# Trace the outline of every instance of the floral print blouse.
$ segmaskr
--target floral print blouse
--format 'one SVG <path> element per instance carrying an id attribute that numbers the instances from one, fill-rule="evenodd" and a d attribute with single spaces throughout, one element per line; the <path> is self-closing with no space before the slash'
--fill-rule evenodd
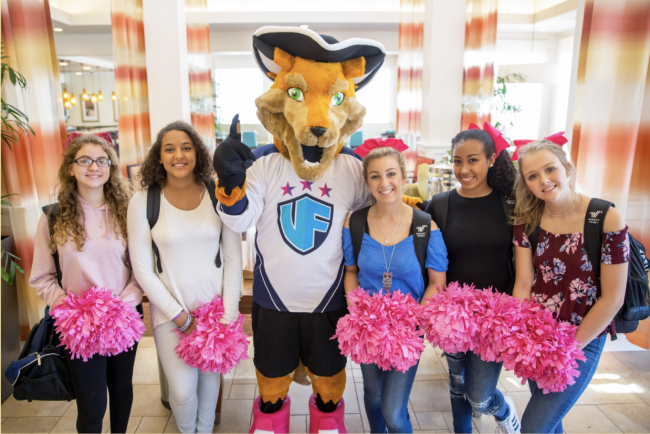
<path id="1" fill-rule="evenodd" d="M 537 247 L 533 260 L 536 271 L 531 293 L 532 299 L 545 306 L 554 313 L 556 319 L 570 322 L 575 325 L 579 325 L 601 295 L 600 282 L 589 260 L 585 249 L 583 232 L 568 234 L 555 234 L 540 228 Z M 629 247 L 628 226 L 618 232 L 603 232 L 601 250 L 601 264 L 616 264 L 629 262 L 630 258 Z M 524 231 L 523 225 L 517 225 L 513 228 L 515 246 L 531 248 L 529 240 Z"/>

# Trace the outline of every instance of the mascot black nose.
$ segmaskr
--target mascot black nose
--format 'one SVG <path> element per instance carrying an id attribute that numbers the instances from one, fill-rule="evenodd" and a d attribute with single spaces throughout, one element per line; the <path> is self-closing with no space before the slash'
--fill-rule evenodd
<path id="1" fill-rule="evenodd" d="M 317 137 L 321 137 L 322 135 L 326 133 L 327 129 L 322 127 L 311 127 L 310 129 L 313 134 Z"/>

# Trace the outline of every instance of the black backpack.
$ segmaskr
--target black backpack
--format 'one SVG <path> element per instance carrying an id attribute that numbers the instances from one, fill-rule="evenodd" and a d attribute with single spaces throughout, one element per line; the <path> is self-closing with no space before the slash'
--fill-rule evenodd
<path id="1" fill-rule="evenodd" d="M 452 189 L 448 191 L 436 194 L 426 206 L 426 213 L 431 215 L 444 236 L 448 214 L 450 196 Z M 507 223 L 510 227 L 511 231 L 511 239 L 512 237 L 512 225 L 509 218 L 512 214 L 516 203 L 514 199 L 501 195 L 501 200 Z M 514 248 L 512 246 L 509 251 L 509 267 L 512 278 L 510 283 L 505 291 L 508 295 L 512 295 L 515 282 Z"/>
<path id="2" fill-rule="evenodd" d="M 49 306 L 47 306 L 42 320 L 33 327 L 27 340 L 23 347 L 18 359 L 10 363 L 5 373 L 6 377 L 13 386 L 13 395 L 16 400 L 71 401 L 75 397 L 66 363 L 64 359 L 66 349 L 62 346 L 58 346 L 60 342 L 54 326 L 55 320 L 49 314 Z M 56 203 L 41 208 L 47 217 L 50 236 L 52 235 L 54 223 L 60 206 Z M 61 273 L 58 250 L 52 254 L 54 259 L 58 283 L 61 287 Z"/>
<path id="3" fill-rule="evenodd" d="M 650 270 L 645 247 L 628 232 L 630 244 L 630 258 L 624 304 L 614 318 L 614 326 L 611 330 L 611 339 L 615 341 L 617 333 L 630 333 L 636 330 L 640 320 L 650 317 L 650 292 L 648 276 Z M 614 207 L 613 203 L 600 199 L 592 198 L 589 204 L 585 218 L 584 229 L 585 248 L 589 261 L 600 280 L 600 275 L 602 235 L 605 217 L 610 207 Z M 529 238 L 533 254 L 535 254 L 539 236 L 539 226 L 537 226 Z"/>
<path id="4" fill-rule="evenodd" d="M 430 236 L 431 224 L 431 219 L 428 214 L 420 210 L 414 208 L 412 226 L 415 253 L 418 260 L 426 289 L 429 281 L 428 274 L 425 265 L 428 244 Z M 355 260 L 357 264 L 363 238 L 365 231 L 365 226 L 370 207 L 366 207 L 351 214 L 349 225 Z"/>
<path id="5" fill-rule="evenodd" d="M 146 208 L 147 218 L 150 229 L 153 229 L 158 220 L 160 209 L 161 191 L 161 187 L 159 183 L 154 183 L 148 187 L 147 194 L 147 210 Z M 218 202 L 215 194 L 216 192 L 216 183 L 214 179 L 205 183 L 206 188 L 212 202 L 213 208 L 216 214 L 216 209 Z M 152 238 L 152 248 L 156 262 L 158 273 L 162 273 L 162 266 L 159 251 L 155 243 Z M 220 268 L 222 264 L 220 252 L 220 247 L 219 247 L 215 261 L 216 268 Z M 221 240 L 221 234 L 220 236 L 219 244 Z"/>

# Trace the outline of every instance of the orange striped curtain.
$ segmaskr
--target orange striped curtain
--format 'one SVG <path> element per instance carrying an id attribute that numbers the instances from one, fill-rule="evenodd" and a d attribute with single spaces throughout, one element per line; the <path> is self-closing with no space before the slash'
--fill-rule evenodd
<path id="1" fill-rule="evenodd" d="M 40 207 L 52 202 L 52 188 L 56 180 L 66 136 L 63 112 L 62 91 L 54 42 L 49 0 L 3 0 L 1 14 L 2 25 L 1 32 L 5 47 L 3 55 L 9 56 L 2 61 L 24 75 L 28 86 L 27 91 L 22 91 L 6 78 L 2 91 L 5 101 L 28 115 L 30 125 L 35 133 L 21 136 L 20 143 L 9 148 L 3 141 L 2 148 L 2 194 L 20 194 L 7 199 L 15 206 L 3 209 L 3 220 L 10 217 L 15 244 L 16 254 L 22 259 L 17 263 L 25 270 L 25 277 L 19 276 L 17 280 L 19 298 L 21 330 L 30 327 L 40 320 L 44 305 L 32 288 L 27 285 L 33 258 L 33 238 L 41 212 Z"/>
<path id="2" fill-rule="evenodd" d="M 466 130 L 470 122 L 482 126 L 485 121 L 490 122 L 490 111 L 494 86 L 494 69 L 493 60 L 496 47 L 497 17 L 498 0 L 467 0 L 466 7 L 465 49 L 464 62 L 463 91 L 463 107 L 461 123 L 461 130 Z"/>
<path id="3" fill-rule="evenodd" d="M 396 132 L 410 147 L 406 155 L 408 161 L 409 153 L 416 155 L 416 143 L 420 136 L 420 130 L 422 99 L 423 34 L 424 26 L 424 0 L 401 0 L 400 11 L 398 69 L 397 108 L 397 119 Z"/>
<path id="4" fill-rule="evenodd" d="M 152 144 L 150 130 L 144 32 L 142 0 L 111 0 L 111 12 L 112 34 L 115 69 L 115 85 L 119 116 L 118 121 L 120 159 L 125 171 L 128 165 L 141 163 Z"/>
<path id="5" fill-rule="evenodd" d="M 618 209 L 624 212 L 632 234 L 640 239 L 646 246 L 650 245 L 650 123 L 650 0 L 623 0 L 615 2 L 604 0 L 586 0 L 579 57 L 571 156 L 577 167 L 577 181 L 579 188 L 590 196 L 601 197 L 615 203 Z"/>
<path id="6" fill-rule="evenodd" d="M 191 120 L 192 124 L 201 136 L 208 147 L 213 151 L 216 145 L 215 136 L 215 125 L 213 107 L 210 44 L 210 34 L 207 11 L 207 0 L 186 0 L 188 57 L 189 67 L 190 100 Z"/>

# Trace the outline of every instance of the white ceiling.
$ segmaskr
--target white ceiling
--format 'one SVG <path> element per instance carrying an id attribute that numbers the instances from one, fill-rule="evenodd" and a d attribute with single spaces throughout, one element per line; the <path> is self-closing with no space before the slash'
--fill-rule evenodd
<path id="1" fill-rule="evenodd" d="M 389 42 L 383 41 L 387 47 L 397 45 L 400 0 L 330 0 L 323 2 L 300 0 L 207 0 L 208 14 L 201 13 L 200 18 L 209 22 L 212 35 L 217 33 L 219 42 L 224 41 L 223 36 L 232 33 L 233 39 L 245 34 L 249 35 L 262 25 L 308 25 L 314 30 L 362 37 L 364 33 L 382 34 Z M 110 19 L 110 0 L 50 0 L 51 13 L 54 27 L 62 28 L 63 32 L 54 34 L 59 56 L 84 56 L 97 59 L 96 65 L 104 67 L 112 60 L 112 45 Z M 498 33 L 499 37 L 515 38 L 520 37 L 529 38 L 533 36 L 541 38 L 557 35 L 563 36 L 573 33 L 575 27 L 577 0 L 499 0 Z M 214 51 L 239 51 L 239 47 L 229 49 L 226 43 L 212 44 Z M 245 46 L 251 44 L 247 39 Z"/>

